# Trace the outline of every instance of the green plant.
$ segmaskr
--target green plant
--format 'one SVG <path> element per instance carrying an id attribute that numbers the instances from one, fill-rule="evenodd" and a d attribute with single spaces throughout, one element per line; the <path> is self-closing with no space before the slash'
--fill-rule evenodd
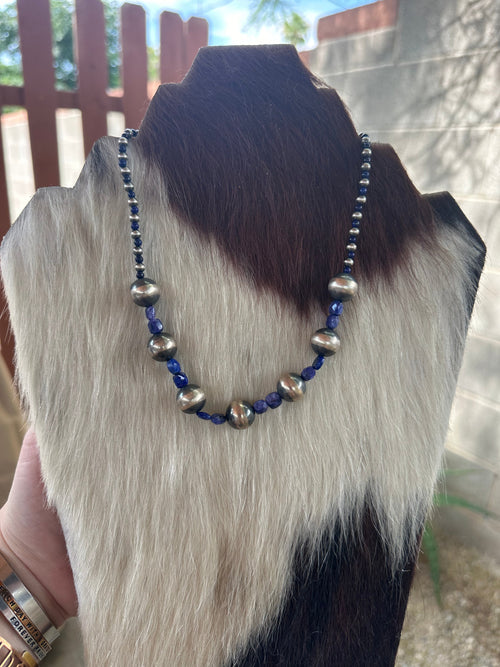
<path id="1" fill-rule="evenodd" d="M 428 520 L 425 525 L 422 540 L 422 550 L 427 558 L 434 592 L 438 605 L 442 608 L 441 585 L 441 570 L 439 558 L 439 550 L 438 543 L 435 532 L 432 526 L 432 521 Z M 465 508 L 482 515 L 486 517 L 496 517 L 495 514 L 482 507 L 470 502 L 466 499 L 462 497 L 441 491 L 437 491 L 434 495 L 434 507 L 456 507 Z M 478 472 L 478 469 L 448 469 L 443 472 L 445 477 L 459 476 L 476 472 Z"/>

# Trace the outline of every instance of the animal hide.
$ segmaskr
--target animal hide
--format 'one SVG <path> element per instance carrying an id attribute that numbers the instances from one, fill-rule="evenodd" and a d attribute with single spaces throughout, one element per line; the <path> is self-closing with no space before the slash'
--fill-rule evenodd
<path id="1" fill-rule="evenodd" d="M 128 226 L 128 208 L 117 165 L 117 139 L 103 138 L 96 144 L 75 187 L 42 189 L 35 195 L 1 245 L 1 267 L 16 343 L 18 378 L 25 406 L 37 433 L 49 501 L 56 506 L 64 528 L 79 599 L 79 609 L 88 665 L 164 665 L 186 667 L 277 665 L 393 665 L 422 525 L 429 511 L 484 248 L 460 214 L 448 195 L 445 199 L 454 212 L 448 225 L 415 190 L 391 149 L 374 145 L 372 177 L 359 253 L 359 296 L 347 305 L 338 329 L 342 348 L 308 384 L 305 399 L 259 416 L 247 432 L 214 425 L 178 411 L 170 373 L 148 355 L 144 311 L 131 302 L 129 286 L 134 278 Z M 158 281 L 162 295 L 156 311 L 179 345 L 178 357 L 190 379 L 206 390 L 208 411 L 223 411 L 232 398 L 258 399 L 273 391 L 281 371 L 300 371 L 314 359 L 309 342 L 312 332 L 324 325 L 324 295 L 330 276 L 340 271 L 359 170 L 360 146 L 355 134 L 320 133 L 314 121 L 287 122 L 287 107 L 298 110 L 292 92 L 278 121 L 268 121 L 278 104 L 266 87 L 254 109 L 242 104 L 245 93 L 234 87 L 240 115 L 218 116 L 213 109 L 228 107 L 227 97 L 208 96 L 204 109 L 181 104 L 171 127 L 153 113 L 200 80 L 191 73 L 183 84 L 159 89 L 137 139 L 129 143 L 130 166 L 140 208 L 146 275 Z M 233 180 L 250 141 L 249 119 L 257 117 L 263 140 L 252 152 L 239 188 L 214 178 L 210 165 L 220 160 Z M 336 119 L 351 123 L 340 101 L 304 71 L 300 75 Z M 184 129 L 203 111 L 219 125 L 196 140 Z M 225 125 L 248 139 L 214 156 L 211 135 L 224 141 Z M 300 157 L 315 132 L 327 155 Z M 219 69 L 220 89 L 229 94 L 233 80 L 228 66 Z M 275 163 L 284 167 L 272 173 L 262 155 L 275 151 L 281 136 Z M 261 49 L 273 69 L 282 56 Z M 203 211 L 220 226 L 203 230 Z M 203 172 L 209 185 L 193 204 Z M 329 170 L 337 164 L 340 175 L 328 189 Z M 313 274 L 320 262 L 321 283 Z"/>

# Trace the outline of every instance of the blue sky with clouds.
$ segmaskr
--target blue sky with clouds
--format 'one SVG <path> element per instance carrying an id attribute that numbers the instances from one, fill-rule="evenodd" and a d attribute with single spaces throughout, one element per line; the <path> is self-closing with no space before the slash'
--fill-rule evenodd
<path id="1" fill-rule="evenodd" d="M 245 28 L 250 12 L 250 2 L 246 0 L 173 0 L 149 0 L 142 2 L 136 2 L 146 8 L 148 15 L 148 42 L 155 45 L 159 42 L 158 32 L 159 22 L 158 18 L 161 11 L 168 10 L 178 12 L 185 21 L 191 16 L 202 16 L 209 21 L 209 39 L 211 45 L 277 43 L 284 41 L 279 26 L 271 25 L 265 26 L 259 30 Z M 367 4 L 366 0 L 299 0 L 295 1 L 291 0 L 289 4 L 292 8 L 303 16 L 310 26 L 307 43 L 304 48 L 312 48 L 316 43 L 316 26 L 318 18 L 360 5 Z"/>

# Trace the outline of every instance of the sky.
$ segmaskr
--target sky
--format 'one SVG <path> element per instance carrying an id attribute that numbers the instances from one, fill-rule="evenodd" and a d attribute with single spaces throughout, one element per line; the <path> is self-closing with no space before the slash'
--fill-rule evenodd
<path id="1" fill-rule="evenodd" d="M 268 25 L 258 30 L 245 28 L 250 12 L 248 0 L 146 0 L 142 1 L 134 0 L 147 9 L 148 41 L 151 45 L 158 45 L 159 15 L 164 10 L 174 11 L 182 16 L 183 20 L 187 20 L 191 16 L 201 16 L 209 20 L 209 41 L 210 45 L 241 44 L 277 43 L 284 41 L 279 26 Z M 367 0 L 290 0 L 289 5 L 306 20 L 310 26 L 306 44 L 302 48 L 306 49 L 313 48 L 316 44 L 316 27 L 318 18 L 360 5 L 367 4 Z"/>

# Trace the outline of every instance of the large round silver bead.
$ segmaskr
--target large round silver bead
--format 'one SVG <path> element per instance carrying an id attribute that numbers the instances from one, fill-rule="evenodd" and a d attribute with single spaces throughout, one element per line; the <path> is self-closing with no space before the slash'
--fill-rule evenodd
<path id="1" fill-rule="evenodd" d="M 163 334 L 156 334 L 151 337 L 148 342 L 148 348 L 153 358 L 158 361 L 167 361 L 175 356 L 177 349 L 176 343 L 173 337 L 169 334 L 161 333 Z"/>
<path id="2" fill-rule="evenodd" d="M 328 290 L 330 297 L 335 300 L 347 301 L 354 297 L 358 291 L 358 283 L 350 274 L 342 273 L 334 277 L 329 281 Z"/>
<path id="3" fill-rule="evenodd" d="M 191 414 L 196 413 L 202 409 L 206 401 L 206 397 L 204 391 L 197 385 L 193 384 L 189 384 L 179 390 L 176 397 L 177 405 L 183 412 Z"/>
<path id="4" fill-rule="evenodd" d="M 255 419 L 255 412 L 252 406 L 249 402 L 242 400 L 234 400 L 229 405 L 226 412 L 226 418 L 229 425 L 235 429 L 240 430 L 246 429 L 251 426 Z"/>
<path id="5" fill-rule="evenodd" d="M 300 375 L 293 373 L 286 373 L 281 375 L 278 381 L 277 387 L 277 391 L 281 398 L 289 402 L 294 402 L 300 400 L 304 397 L 306 390 L 306 384 Z"/>
<path id="6" fill-rule="evenodd" d="M 160 296 L 160 292 L 158 286 L 155 281 L 147 278 L 136 280 L 131 286 L 131 292 L 133 301 L 138 305 L 144 307 L 150 306 L 157 302 Z"/>
<path id="7" fill-rule="evenodd" d="M 314 352 L 319 355 L 324 356 L 332 356 L 340 349 L 340 338 L 332 329 L 326 328 L 322 328 L 315 332 L 311 339 L 311 345 Z"/>

